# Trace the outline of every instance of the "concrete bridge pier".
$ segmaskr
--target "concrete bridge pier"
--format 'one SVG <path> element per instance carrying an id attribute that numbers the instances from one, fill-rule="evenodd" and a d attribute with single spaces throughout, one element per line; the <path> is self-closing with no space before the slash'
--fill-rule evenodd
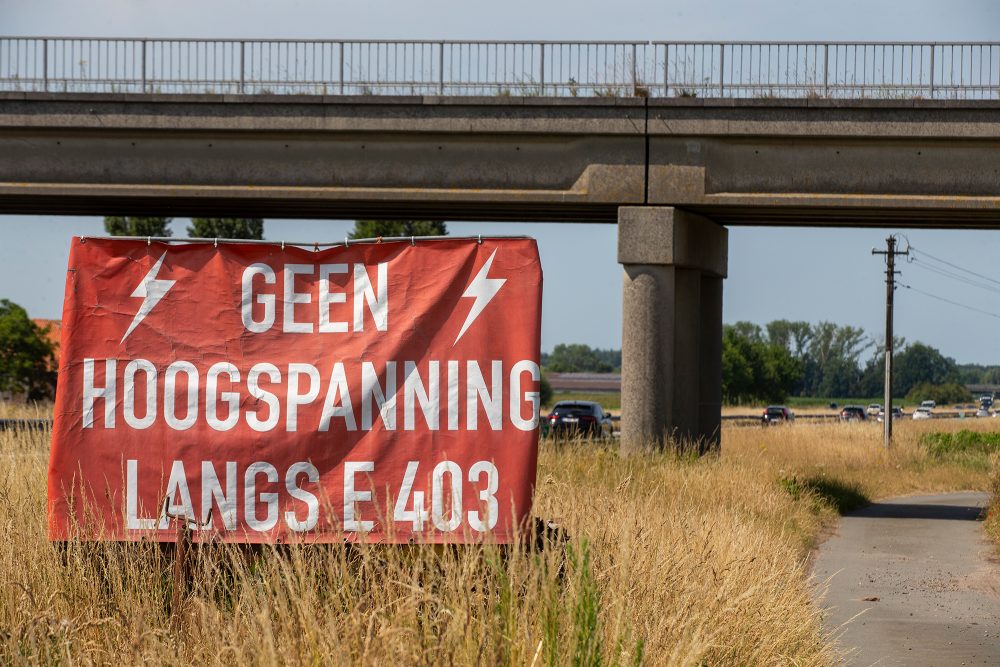
<path id="1" fill-rule="evenodd" d="M 626 451 L 663 447 L 667 442 L 697 441 L 702 451 L 718 448 L 720 438 L 722 323 L 722 282 L 727 273 L 728 235 L 726 228 L 704 217 L 671 207 L 620 207 L 618 215 L 618 260 L 624 267 L 621 448 Z"/>

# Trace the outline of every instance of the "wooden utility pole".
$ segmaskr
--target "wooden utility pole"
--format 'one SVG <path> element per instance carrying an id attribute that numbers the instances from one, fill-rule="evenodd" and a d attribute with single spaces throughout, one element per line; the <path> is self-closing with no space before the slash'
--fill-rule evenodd
<path id="1" fill-rule="evenodd" d="M 884 446 L 887 451 L 891 445 L 892 435 L 892 375 L 893 353 L 893 307 L 895 284 L 895 277 L 898 273 L 895 269 L 895 255 L 909 255 L 909 249 L 902 252 L 896 250 L 896 236 L 890 236 L 886 238 L 886 251 L 871 250 L 873 255 L 886 255 L 886 313 L 885 336 L 885 360 L 884 411 Z"/>

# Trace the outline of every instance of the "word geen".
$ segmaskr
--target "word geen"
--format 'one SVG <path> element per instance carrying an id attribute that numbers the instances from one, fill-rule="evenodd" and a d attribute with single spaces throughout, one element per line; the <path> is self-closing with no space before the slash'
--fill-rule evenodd
<path id="1" fill-rule="evenodd" d="M 281 304 L 281 332 L 286 333 L 346 333 L 349 329 L 349 322 L 342 318 L 351 316 L 352 332 L 363 332 L 365 323 L 364 310 L 367 305 L 377 331 L 383 332 L 388 330 L 388 263 L 378 263 L 376 270 L 376 281 L 374 286 L 365 264 L 354 264 L 351 273 L 347 263 L 321 264 L 285 264 L 278 273 L 269 264 L 253 263 L 244 270 L 241 281 L 241 318 L 246 330 L 253 333 L 265 333 L 274 327 L 277 315 L 277 305 Z M 353 277 L 353 285 L 349 288 L 331 279 L 335 276 Z M 312 279 L 312 288 L 308 291 L 298 291 L 296 283 L 304 283 Z M 352 307 L 348 313 L 336 314 L 341 310 L 346 310 L 348 292 L 352 295 Z M 301 319 L 304 310 L 311 310 L 314 317 Z"/>

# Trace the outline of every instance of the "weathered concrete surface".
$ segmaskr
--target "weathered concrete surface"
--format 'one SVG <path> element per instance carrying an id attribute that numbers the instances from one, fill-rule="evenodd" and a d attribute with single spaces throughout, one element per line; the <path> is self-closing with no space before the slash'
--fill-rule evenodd
<path id="1" fill-rule="evenodd" d="M 0 95 L 0 212 L 156 212 L 182 215 L 192 212 L 264 215 L 270 217 L 414 217 L 531 220 L 613 221 L 621 203 L 641 204 L 645 196 L 645 108 L 642 100 L 566 100 L 537 104 L 515 98 L 462 99 L 430 98 L 309 98 L 217 96 L 47 95 L 18 99 Z"/>
<path id="2" fill-rule="evenodd" d="M 670 100 L 650 100 L 648 129 L 650 157 L 649 204 L 666 203 L 701 212 L 723 224 L 784 223 L 790 224 L 895 223 L 938 219 L 939 223 L 994 219 L 1000 203 L 1000 168 L 993 157 L 1000 138 L 1000 117 L 997 103 L 950 103 L 911 101 L 739 101 L 730 106 L 710 101 L 701 106 L 679 106 Z"/>
<path id="3" fill-rule="evenodd" d="M 623 207 L 619 214 L 618 260 L 623 266 L 622 432 L 621 443 L 624 450 L 635 450 L 671 439 L 698 440 L 709 449 L 718 445 L 721 419 L 722 280 L 727 270 L 728 230 L 698 215 L 667 207 Z"/>
<path id="4" fill-rule="evenodd" d="M 0 213 L 36 213 L 258 215 L 273 217 L 424 217 L 450 219 L 590 221 L 614 223 L 620 205 L 677 205 L 725 224 L 755 224 L 1000 226 L 1000 102 L 657 99 L 635 98 L 486 98 L 0 93 Z"/>
<path id="5" fill-rule="evenodd" d="M 853 649 L 846 662 L 852 665 L 1000 665 L 1000 567 L 995 559 L 997 546 L 987 541 L 977 517 L 989 497 L 982 493 L 955 493 L 930 496 L 906 497 L 882 501 L 843 518 L 836 534 L 820 547 L 814 570 L 817 581 L 829 581 L 829 591 L 823 603 L 828 610 L 828 628 L 842 634 L 840 642 L 844 649 Z"/>

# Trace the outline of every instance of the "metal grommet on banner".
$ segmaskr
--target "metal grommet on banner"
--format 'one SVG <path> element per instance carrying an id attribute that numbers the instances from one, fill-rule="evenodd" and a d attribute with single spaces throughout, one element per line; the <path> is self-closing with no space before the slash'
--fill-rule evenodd
<path id="1" fill-rule="evenodd" d="M 281 242 L 281 250 L 284 251 L 285 249 L 285 243 L 283 239 Z"/>
<path id="2" fill-rule="evenodd" d="M 315 242 L 314 240 L 314 252 L 319 252 L 319 246 L 318 242 Z"/>
<path id="3" fill-rule="evenodd" d="M 80 243 L 83 244 L 85 244 L 87 239 L 86 237 L 81 237 L 80 239 Z"/>
<path id="4" fill-rule="evenodd" d="M 478 236 L 478 244 L 481 245 L 482 243 L 482 236 L 480 233 Z"/>
<path id="5" fill-rule="evenodd" d="M 218 246 L 218 237 L 216 237 L 214 241 L 214 247 L 217 248 Z"/>
<path id="6" fill-rule="evenodd" d="M 349 237 L 346 237 L 345 235 L 345 248 L 348 248 L 349 246 Z"/>
<path id="7" fill-rule="evenodd" d="M 382 242 L 383 238 L 381 235 L 376 237 L 376 244 L 381 244 Z"/>
<path id="8" fill-rule="evenodd" d="M 147 236 L 147 246 L 151 246 L 151 237 L 149 236 Z"/>
<path id="9" fill-rule="evenodd" d="M 415 236 L 412 236 L 411 234 L 411 245 L 414 246 L 415 246 Z"/>

